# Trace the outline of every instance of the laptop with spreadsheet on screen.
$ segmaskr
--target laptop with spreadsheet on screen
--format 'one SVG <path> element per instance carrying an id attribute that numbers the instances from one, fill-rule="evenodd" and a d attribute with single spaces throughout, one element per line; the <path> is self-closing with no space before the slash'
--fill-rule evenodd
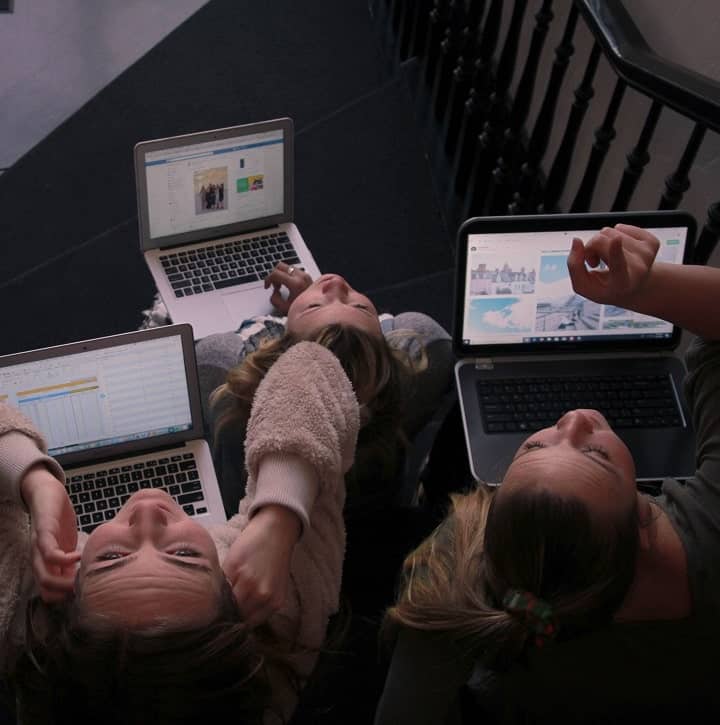
<path id="1" fill-rule="evenodd" d="M 0 357 L 0 400 L 20 409 L 45 436 L 49 454 L 58 460 L 66 472 L 68 492 L 76 512 L 79 529 L 88 532 L 111 518 L 136 490 L 160 487 L 201 524 L 222 523 L 226 518 L 208 444 L 202 437 L 203 423 L 192 332 L 190 325 L 171 325 Z"/>
<path id="2" fill-rule="evenodd" d="M 586 241 L 601 228 L 621 222 L 649 229 L 662 242 L 656 259 L 680 265 L 689 258 L 696 226 L 692 217 L 682 212 L 629 212 L 625 213 L 492 217 L 466 220 L 459 231 L 453 340 L 459 359 L 455 372 L 471 468 L 475 477 L 488 483 L 499 482 L 520 444 L 535 430 L 552 426 L 565 411 L 577 408 L 597 408 L 627 445 L 634 458 L 638 480 L 656 480 L 665 477 L 687 477 L 694 472 L 694 437 L 682 390 L 684 364 L 674 353 L 682 331 L 667 322 L 585 299 L 573 291 L 567 268 L 567 256 L 574 236 Z"/>
<path id="3" fill-rule="evenodd" d="M 305 270 L 315 279 L 321 272 L 293 221 L 294 191 L 294 144 L 292 119 L 280 119 L 137 143 L 134 152 L 140 246 L 158 289 L 174 323 L 192 323 L 196 340 L 213 333 L 235 330 L 247 318 L 273 312 L 262 281 L 280 260 Z"/>

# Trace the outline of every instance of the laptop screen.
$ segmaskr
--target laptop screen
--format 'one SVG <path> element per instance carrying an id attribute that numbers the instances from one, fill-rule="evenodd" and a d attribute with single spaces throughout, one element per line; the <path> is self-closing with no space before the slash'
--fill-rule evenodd
<path id="1" fill-rule="evenodd" d="M 605 223 L 589 226 L 587 215 L 574 220 L 568 214 L 551 229 L 518 221 L 500 224 L 497 218 L 480 219 L 474 224 L 467 222 L 467 233 L 460 235 L 462 266 L 458 280 L 462 296 L 455 332 L 462 349 L 484 346 L 523 349 L 580 348 L 592 345 L 646 342 L 664 344 L 673 338 L 675 328 L 671 323 L 614 306 L 595 303 L 574 293 L 567 268 L 567 258 L 573 237 L 588 241 Z M 662 242 L 656 260 L 671 263 L 683 263 L 691 232 L 687 224 L 645 225 Z M 546 227 L 554 223 L 546 216 L 542 222 Z M 623 219 L 605 219 L 606 223 L 615 223 Z M 655 218 L 655 224 L 672 220 Z"/>
<path id="2" fill-rule="evenodd" d="M 0 400 L 20 409 L 46 437 L 51 456 L 76 453 L 106 446 L 146 440 L 191 429 L 192 419 L 181 335 L 174 335 L 36 359 L 0 368 Z"/>
<path id="3" fill-rule="evenodd" d="M 284 214 L 284 159 L 285 129 L 277 128 L 272 130 L 210 139 L 203 135 L 178 137 L 174 146 L 141 152 L 139 172 L 143 174 L 149 240 L 216 228 Z"/>

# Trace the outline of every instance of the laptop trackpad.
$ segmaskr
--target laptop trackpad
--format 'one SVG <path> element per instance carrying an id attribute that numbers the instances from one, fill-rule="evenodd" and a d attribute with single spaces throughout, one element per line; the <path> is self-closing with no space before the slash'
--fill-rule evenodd
<path id="1" fill-rule="evenodd" d="M 253 288 L 247 289 L 241 291 L 224 293 L 221 296 L 225 306 L 235 327 L 239 326 L 244 320 L 260 315 L 272 314 L 272 307 L 269 302 L 271 290 L 266 290 L 261 286 Z"/>

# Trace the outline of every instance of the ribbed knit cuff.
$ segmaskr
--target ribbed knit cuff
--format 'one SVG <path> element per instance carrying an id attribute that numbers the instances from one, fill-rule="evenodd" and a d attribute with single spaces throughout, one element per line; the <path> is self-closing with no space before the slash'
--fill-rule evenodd
<path id="1" fill-rule="evenodd" d="M 295 512 L 300 519 L 304 530 L 310 526 L 310 515 L 319 490 L 319 482 L 315 468 L 297 455 L 268 454 L 261 460 L 258 470 L 256 485 L 256 494 L 248 513 L 251 518 L 261 507 L 271 504 L 281 505 Z"/>
<path id="2" fill-rule="evenodd" d="M 20 482 L 28 470 L 38 463 L 44 463 L 55 477 L 64 483 L 65 479 L 64 473 L 57 461 L 41 452 L 36 442 L 31 438 L 22 433 L 16 432 L 11 432 L 0 436 L 0 497 L 14 501 L 21 504 L 23 503 L 20 493 Z"/>

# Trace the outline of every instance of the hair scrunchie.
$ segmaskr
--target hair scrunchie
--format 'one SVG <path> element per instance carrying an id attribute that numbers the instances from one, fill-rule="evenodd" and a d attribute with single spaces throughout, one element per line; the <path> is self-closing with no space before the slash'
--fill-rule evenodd
<path id="1" fill-rule="evenodd" d="M 552 608 L 550 604 L 529 592 L 516 589 L 509 589 L 504 596 L 502 604 L 504 610 L 511 614 L 522 616 L 529 630 L 534 636 L 534 642 L 537 647 L 541 647 L 555 639 L 558 627 L 554 619 Z"/>

